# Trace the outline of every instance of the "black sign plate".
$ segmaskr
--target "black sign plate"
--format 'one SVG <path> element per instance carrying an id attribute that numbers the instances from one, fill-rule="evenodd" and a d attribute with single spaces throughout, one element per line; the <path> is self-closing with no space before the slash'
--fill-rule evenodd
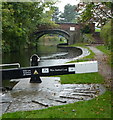
<path id="1" fill-rule="evenodd" d="M 0 73 L 2 73 L 2 80 L 13 79 L 24 78 L 28 78 L 32 76 L 34 74 L 38 74 L 40 76 L 51 76 L 58 75 L 71 74 L 75 74 L 75 64 L 67 64 L 63 65 L 51 66 L 41 67 L 37 67 L 39 66 L 25 68 L 13 69 L 8 69 L 0 70 Z"/>

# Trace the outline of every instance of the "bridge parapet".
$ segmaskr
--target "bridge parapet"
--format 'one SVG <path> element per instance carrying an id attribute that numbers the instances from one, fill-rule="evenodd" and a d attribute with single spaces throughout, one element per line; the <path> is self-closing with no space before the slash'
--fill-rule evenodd
<path id="1" fill-rule="evenodd" d="M 73 31 L 76 30 L 74 31 L 81 29 L 81 24 L 73 23 L 57 23 L 55 24 L 59 24 L 59 28 L 65 30 L 69 32 L 70 30 L 71 32 L 73 27 Z"/>
<path id="2" fill-rule="evenodd" d="M 55 23 L 59 25 L 59 28 L 65 30 L 69 32 L 70 31 L 72 31 L 69 29 L 73 28 L 76 30 L 74 31 L 82 29 L 85 25 L 84 23 L 78 23 L 80 24 L 76 23 Z M 89 26 L 91 30 L 91 32 L 94 32 L 95 30 L 95 24 L 94 23 L 90 23 Z"/>

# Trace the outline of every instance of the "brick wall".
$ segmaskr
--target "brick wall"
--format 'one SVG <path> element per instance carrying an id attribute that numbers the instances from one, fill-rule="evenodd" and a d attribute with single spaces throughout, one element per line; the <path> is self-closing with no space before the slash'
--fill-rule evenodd
<path id="1" fill-rule="evenodd" d="M 85 26 L 83 24 L 69 23 L 56 23 L 59 24 L 59 29 L 61 29 L 69 31 L 70 29 L 70 27 L 75 27 L 76 30 L 79 30 L 83 27 L 81 26 Z M 90 24 L 89 25 L 93 33 L 95 30 L 95 24 L 92 23 Z"/>
<path id="2" fill-rule="evenodd" d="M 75 27 L 75 29 L 80 29 L 81 26 L 79 24 L 71 23 L 56 23 L 60 25 L 59 28 L 65 30 L 70 30 L 70 27 Z"/>

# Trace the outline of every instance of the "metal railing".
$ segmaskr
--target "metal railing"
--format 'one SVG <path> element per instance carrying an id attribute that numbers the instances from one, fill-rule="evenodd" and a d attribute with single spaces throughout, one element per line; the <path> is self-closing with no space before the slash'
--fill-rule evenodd
<path id="1" fill-rule="evenodd" d="M 18 63 L 14 63 L 10 64 L 0 64 L 0 67 L 4 67 L 13 66 L 18 66 L 18 68 L 20 68 L 20 64 Z"/>

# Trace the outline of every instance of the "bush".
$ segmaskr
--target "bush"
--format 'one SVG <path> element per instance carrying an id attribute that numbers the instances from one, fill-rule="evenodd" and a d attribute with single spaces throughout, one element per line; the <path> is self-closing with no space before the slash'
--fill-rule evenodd
<path id="1" fill-rule="evenodd" d="M 90 33 L 91 33 L 91 30 L 89 25 L 86 25 L 81 29 L 82 33 L 87 33 L 85 34 Z"/>
<path id="2" fill-rule="evenodd" d="M 2 44 L 1 48 L 2 46 L 2 51 L 5 52 L 10 52 L 11 50 L 10 45 L 5 42 L 6 41 L 2 40 L 2 42 L 1 46 Z"/>
<path id="3" fill-rule="evenodd" d="M 111 19 L 109 22 L 104 25 L 100 33 L 100 35 L 103 40 L 105 45 L 108 46 L 109 49 L 111 46 Z"/>

